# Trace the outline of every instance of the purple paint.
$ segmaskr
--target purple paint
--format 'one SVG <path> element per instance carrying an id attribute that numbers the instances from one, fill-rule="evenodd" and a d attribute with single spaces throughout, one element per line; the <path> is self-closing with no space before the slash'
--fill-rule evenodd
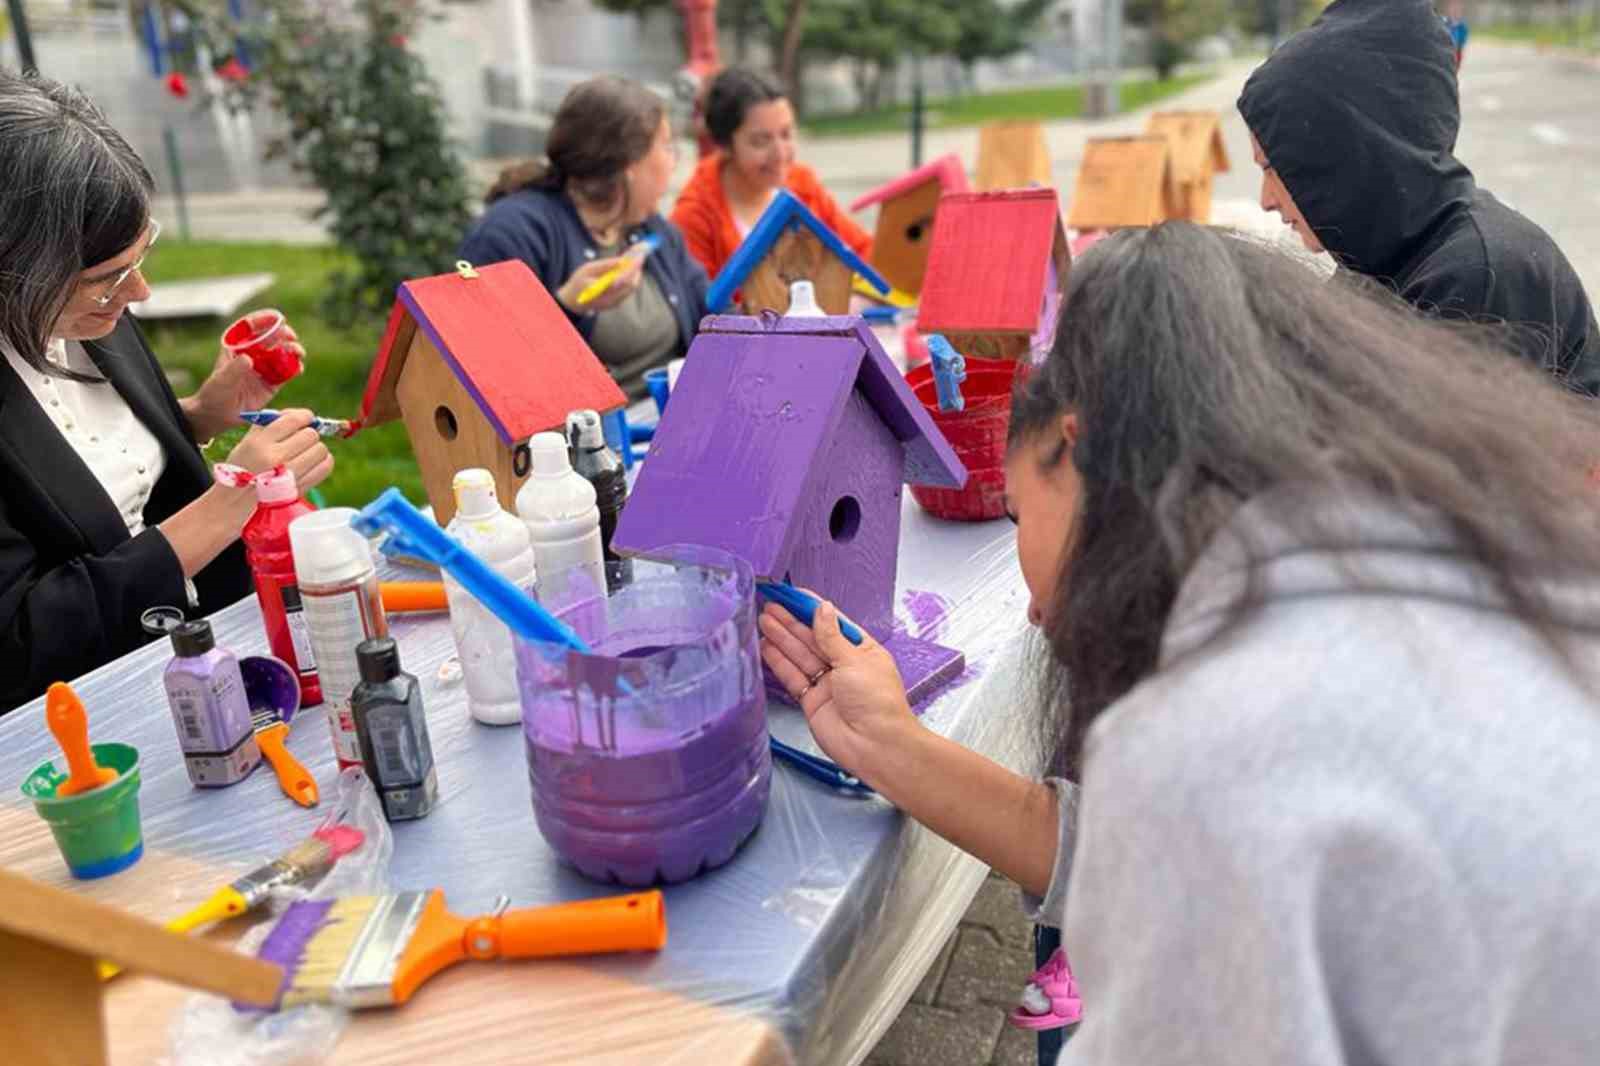
<path id="1" fill-rule="evenodd" d="M 594 648 L 588 655 L 523 640 L 516 647 L 533 806 L 541 831 L 555 852 L 590 878 L 629 885 L 682 881 L 728 861 L 759 824 L 768 801 L 771 767 L 757 639 L 753 576 L 746 563 L 712 549 L 672 547 L 661 552 L 676 563 L 636 560 L 633 584 L 554 611 Z"/>
<path id="2" fill-rule="evenodd" d="M 925 640 L 939 640 L 950 611 L 949 601 L 937 593 L 915 590 L 909 590 L 902 595 L 901 603 L 912 624 L 906 628 L 913 637 Z"/>
<path id="3" fill-rule="evenodd" d="M 202 620 L 181 623 L 170 633 L 175 656 L 166 668 L 163 679 L 187 772 L 195 787 L 224 787 L 245 779 L 261 760 L 239 662 L 231 651 L 217 646 L 210 623 Z"/>
<path id="4" fill-rule="evenodd" d="M 281 966 L 285 972 L 277 995 L 280 1001 L 289 989 L 302 962 L 306 947 L 322 928 L 334 899 L 297 901 L 289 906 L 257 950 L 258 958 Z M 262 1011 L 259 1007 L 235 1003 L 235 1009 L 252 1013 Z"/>
<path id="5" fill-rule="evenodd" d="M 301 687 L 295 670 L 282 660 L 271 656 L 247 656 L 238 661 L 248 705 L 252 712 L 265 708 L 271 710 L 285 723 L 291 722 L 301 703 Z"/>

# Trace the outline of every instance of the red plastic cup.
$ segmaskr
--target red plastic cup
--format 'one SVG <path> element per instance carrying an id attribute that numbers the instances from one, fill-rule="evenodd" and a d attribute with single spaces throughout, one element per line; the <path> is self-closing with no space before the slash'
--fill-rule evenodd
<path id="1" fill-rule="evenodd" d="M 281 385 L 297 375 L 303 368 L 302 359 L 287 336 L 285 315 L 276 310 L 253 312 L 237 320 L 227 328 L 222 337 L 222 343 L 230 352 L 248 356 L 256 372 L 268 385 Z"/>

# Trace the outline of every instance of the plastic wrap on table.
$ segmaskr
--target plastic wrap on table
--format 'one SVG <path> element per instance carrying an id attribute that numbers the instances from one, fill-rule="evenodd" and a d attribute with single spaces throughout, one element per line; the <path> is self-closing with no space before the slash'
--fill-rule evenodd
<path id="1" fill-rule="evenodd" d="M 340 1038 L 334 1062 L 431 1063 L 468 1053 L 475 1064 L 781 1062 L 858 1062 L 905 1002 L 977 890 L 984 867 L 906 821 L 880 797 L 840 793 L 779 762 L 763 824 L 731 863 L 665 890 L 669 941 L 659 955 L 464 964 L 434 978 L 403 1008 L 358 1012 Z M 181 913 L 222 884 L 307 837 L 330 805 L 304 811 L 282 794 L 268 769 L 224 790 L 193 789 L 183 768 L 160 677 L 171 650 L 158 641 L 78 681 L 95 738 L 134 743 L 142 755 L 145 857 L 129 871 L 97 882 L 71 882 L 45 828 L 13 787 L 0 797 L 0 860 L 14 869 L 161 921 Z M 614 894 L 622 888 L 590 881 L 557 861 L 535 826 L 521 729 L 485 726 L 469 718 L 464 685 L 439 681 L 439 667 L 455 653 L 444 615 L 392 617 L 404 667 L 421 682 L 439 779 L 440 803 L 426 819 L 394 825 L 390 883 L 395 890 L 441 888 L 452 911 L 465 915 L 489 912 L 502 893 L 520 907 Z M 906 495 L 896 608 L 910 631 L 965 651 L 966 673 L 925 707 L 927 725 L 1020 769 L 1033 770 L 1031 710 L 1018 692 L 1026 607 L 1009 523 L 945 523 L 923 514 Z M 169 1048 L 168 1030 L 187 996 L 182 990 L 130 974 L 111 988 L 107 1009 L 113 1063 L 156 1062 Z M 19 782 L 30 767 L 55 754 L 37 702 L 0 718 L 0 774 Z M 324 706 L 297 714 L 287 743 L 331 798 L 336 773 Z M 253 597 L 212 617 L 218 642 L 241 654 L 264 652 L 266 640 Z M 816 752 L 800 711 L 773 699 L 768 716 L 774 736 Z M 389 569 L 384 578 L 417 578 L 417 572 Z"/>

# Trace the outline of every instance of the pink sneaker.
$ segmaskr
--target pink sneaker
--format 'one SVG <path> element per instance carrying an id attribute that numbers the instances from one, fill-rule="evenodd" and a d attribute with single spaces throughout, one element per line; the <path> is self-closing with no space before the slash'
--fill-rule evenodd
<path id="1" fill-rule="evenodd" d="M 1065 1027 L 1079 1022 L 1082 1015 L 1082 1002 L 1064 949 L 1058 947 L 1044 964 L 1034 974 L 1022 993 L 1020 1005 L 1009 1014 L 1008 1019 L 1012 1025 L 1028 1030 L 1039 1031 Z"/>

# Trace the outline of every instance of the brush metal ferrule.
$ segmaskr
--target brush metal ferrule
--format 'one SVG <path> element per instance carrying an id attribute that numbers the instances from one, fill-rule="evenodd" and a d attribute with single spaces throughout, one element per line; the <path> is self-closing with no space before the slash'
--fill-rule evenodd
<path id="1" fill-rule="evenodd" d="M 279 859 L 252 871 L 233 881 L 231 887 L 245 899 L 247 908 L 254 908 L 267 899 L 268 895 L 273 888 L 299 880 L 301 871 L 299 867 Z"/>
<path id="2" fill-rule="evenodd" d="M 388 1006 L 394 1003 L 393 988 L 400 960 L 414 933 L 431 894 L 428 890 L 383 897 L 368 918 L 334 986 L 333 1001 L 339 1005 L 354 1008 Z"/>

